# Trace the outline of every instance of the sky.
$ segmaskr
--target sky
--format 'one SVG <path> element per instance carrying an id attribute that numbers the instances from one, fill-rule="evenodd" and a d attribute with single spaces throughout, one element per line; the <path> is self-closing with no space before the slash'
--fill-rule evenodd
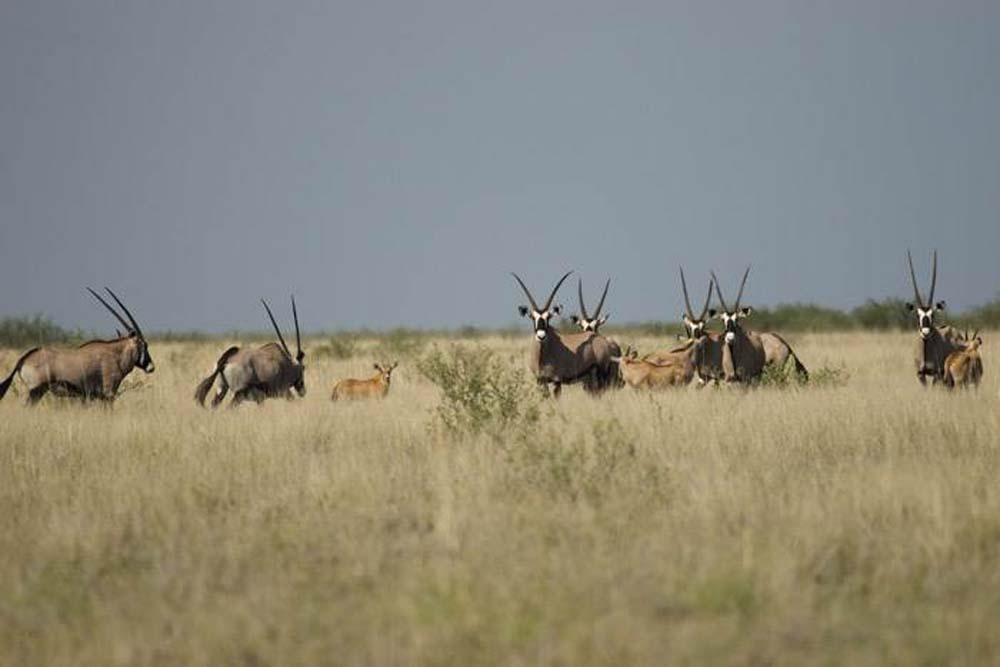
<path id="1" fill-rule="evenodd" d="M 753 266 L 743 303 L 760 306 L 802 301 L 847 309 L 870 298 L 910 297 L 905 252 L 912 247 L 919 274 L 926 282 L 933 248 L 939 251 L 938 297 L 957 310 L 988 301 L 1000 291 L 1000 4 L 994 1 L 848 0 L 593 2 L 587 0 L 419 1 L 89 0 L 7 0 L 0 4 L 0 317 L 44 313 L 64 326 L 111 331 L 114 322 L 84 290 L 110 284 L 149 330 L 263 330 L 268 326 L 258 298 L 267 297 L 285 322 L 294 291 L 305 330 L 513 325 L 523 298 L 509 271 L 518 271 L 541 301 L 564 270 L 575 269 L 593 301 L 608 276 L 613 280 L 606 307 L 614 322 L 676 319 L 683 308 L 677 269 L 682 263 L 694 293 L 702 294 L 712 268 L 732 293 L 747 263 Z M 566 282 L 560 301 L 575 311 L 575 283 Z"/>

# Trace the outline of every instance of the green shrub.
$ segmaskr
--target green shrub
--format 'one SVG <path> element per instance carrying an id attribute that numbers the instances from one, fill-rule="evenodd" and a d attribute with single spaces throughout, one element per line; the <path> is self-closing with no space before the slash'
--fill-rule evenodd
<path id="1" fill-rule="evenodd" d="M 870 299 L 864 304 L 855 308 L 851 312 L 851 316 L 862 328 L 878 330 L 900 330 L 908 328 L 911 324 L 912 317 L 906 309 L 904 300 L 895 298 L 891 298 L 878 301 Z"/>
<path id="2" fill-rule="evenodd" d="M 849 380 L 849 374 L 845 367 L 834 368 L 824 367 L 809 370 L 809 379 L 802 378 L 795 370 L 794 363 L 789 359 L 784 366 L 780 367 L 775 365 L 765 367 L 759 381 L 761 387 L 783 388 L 791 386 L 801 386 L 818 387 L 841 386 Z"/>
<path id="3" fill-rule="evenodd" d="M 80 332 L 72 332 L 61 327 L 48 318 L 38 315 L 31 317 L 12 317 L 0 319 L 0 346 L 15 348 L 19 348 L 56 343 L 65 343 L 79 340 L 82 336 Z"/>
<path id="4" fill-rule="evenodd" d="M 418 356 L 425 348 L 427 344 L 427 333 L 400 327 L 391 330 L 381 335 L 375 350 L 375 357 L 388 362 L 404 358 L 410 358 Z"/>
<path id="5" fill-rule="evenodd" d="M 330 337 L 327 343 L 320 344 L 312 351 L 312 355 L 316 358 L 350 359 L 357 355 L 360 351 L 358 341 L 356 336 L 349 334 L 338 334 Z"/>
<path id="6" fill-rule="evenodd" d="M 441 425 L 452 434 L 487 434 L 498 438 L 513 432 L 529 428 L 539 421 L 541 395 L 536 385 L 527 376 L 526 372 L 517 370 L 491 350 L 483 347 L 468 348 L 456 344 L 447 353 L 436 348 L 417 363 L 418 371 L 441 389 L 441 402 L 435 410 Z"/>

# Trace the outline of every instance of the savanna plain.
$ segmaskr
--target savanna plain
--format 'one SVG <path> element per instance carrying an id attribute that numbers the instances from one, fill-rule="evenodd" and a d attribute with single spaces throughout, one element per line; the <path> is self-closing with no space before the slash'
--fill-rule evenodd
<path id="1" fill-rule="evenodd" d="M 998 332 L 984 332 L 985 379 L 979 391 L 924 390 L 914 378 L 911 333 L 802 334 L 788 337 L 807 367 L 831 369 L 812 384 L 774 383 L 754 390 L 694 388 L 649 394 L 623 389 L 595 399 L 570 386 L 558 401 L 539 399 L 524 371 L 529 336 L 401 341 L 357 338 L 345 349 L 318 338 L 307 340 L 306 398 L 208 412 L 192 402 L 194 387 L 230 342 L 152 342 L 155 374 L 134 372 L 113 409 L 47 400 L 34 410 L 23 407 L 23 387 L 0 403 L 0 665 L 277 665 L 972 664 L 1000 662 L 1000 378 L 995 371 Z M 369 376 L 373 361 L 400 359 L 386 400 L 336 405 L 328 399 L 336 378 Z M 447 375 L 458 345 L 468 361 L 488 354 L 492 364 Z M 671 342 L 622 332 L 615 337 L 644 351 L 667 348 Z M 8 372 L 20 350 L 3 350 L 0 371 Z"/>

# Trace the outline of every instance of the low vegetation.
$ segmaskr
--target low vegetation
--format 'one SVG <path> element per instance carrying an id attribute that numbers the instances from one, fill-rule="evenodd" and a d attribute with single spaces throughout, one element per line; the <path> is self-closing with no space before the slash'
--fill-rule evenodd
<path id="1" fill-rule="evenodd" d="M 987 373 L 978 393 L 920 389 L 913 374 L 911 333 L 791 334 L 788 339 L 814 376 L 804 388 L 787 375 L 758 390 L 690 388 L 656 393 L 619 390 L 596 399 L 568 386 L 559 401 L 541 399 L 524 369 L 528 335 L 432 339 L 402 356 L 385 401 L 333 404 L 328 391 L 336 378 L 368 375 L 381 339 L 359 336 L 350 356 L 309 357 L 306 398 L 209 412 L 194 405 L 190 392 L 219 355 L 218 343 L 153 343 L 158 370 L 124 392 L 113 410 L 46 400 L 32 411 L 10 394 L 0 405 L 0 665 L 539 664 L 986 664 L 1000 653 L 995 621 L 1000 603 L 1000 378 L 988 364 L 1000 351 L 1000 335 L 984 332 Z M 619 341 L 644 351 L 665 348 L 665 340 L 631 333 Z M 0 369 L 9 369 L 20 349 L 0 348 Z M 329 341 L 306 340 L 309 351 Z"/>

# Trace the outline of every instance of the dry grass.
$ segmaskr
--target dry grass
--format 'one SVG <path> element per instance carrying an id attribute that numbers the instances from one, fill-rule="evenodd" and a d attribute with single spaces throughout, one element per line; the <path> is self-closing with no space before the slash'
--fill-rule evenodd
<path id="1" fill-rule="evenodd" d="M 793 342 L 807 366 L 847 366 L 850 380 L 840 387 L 752 391 L 685 390 L 645 396 L 626 390 L 598 401 L 569 388 L 528 437 L 452 439 L 431 425 L 438 392 L 404 355 L 388 399 L 380 403 L 332 405 L 328 395 L 335 377 L 369 375 L 372 357 L 309 359 L 307 399 L 212 413 L 195 407 L 190 394 L 224 345 L 164 344 L 151 349 L 159 370 L 126 393 L 113 411 L 48 402 L 31 412 L 10 395 L 0 406 L 0 665 L 558 664 L 985 663 L 1000 655 L 1000 381 L 991 368 L 1000 335 L 985 334 L 986 379 L 980 392 L 921 391 L 910 368 L 911 336 L 862 334 L 797 336 Z M 478 340 L 519 361 L 525 341 Z M 7 372 L 17 352 L 0 352 L 0 370 Z M 649 340 L 627 341 L 652 350 Z"/>

